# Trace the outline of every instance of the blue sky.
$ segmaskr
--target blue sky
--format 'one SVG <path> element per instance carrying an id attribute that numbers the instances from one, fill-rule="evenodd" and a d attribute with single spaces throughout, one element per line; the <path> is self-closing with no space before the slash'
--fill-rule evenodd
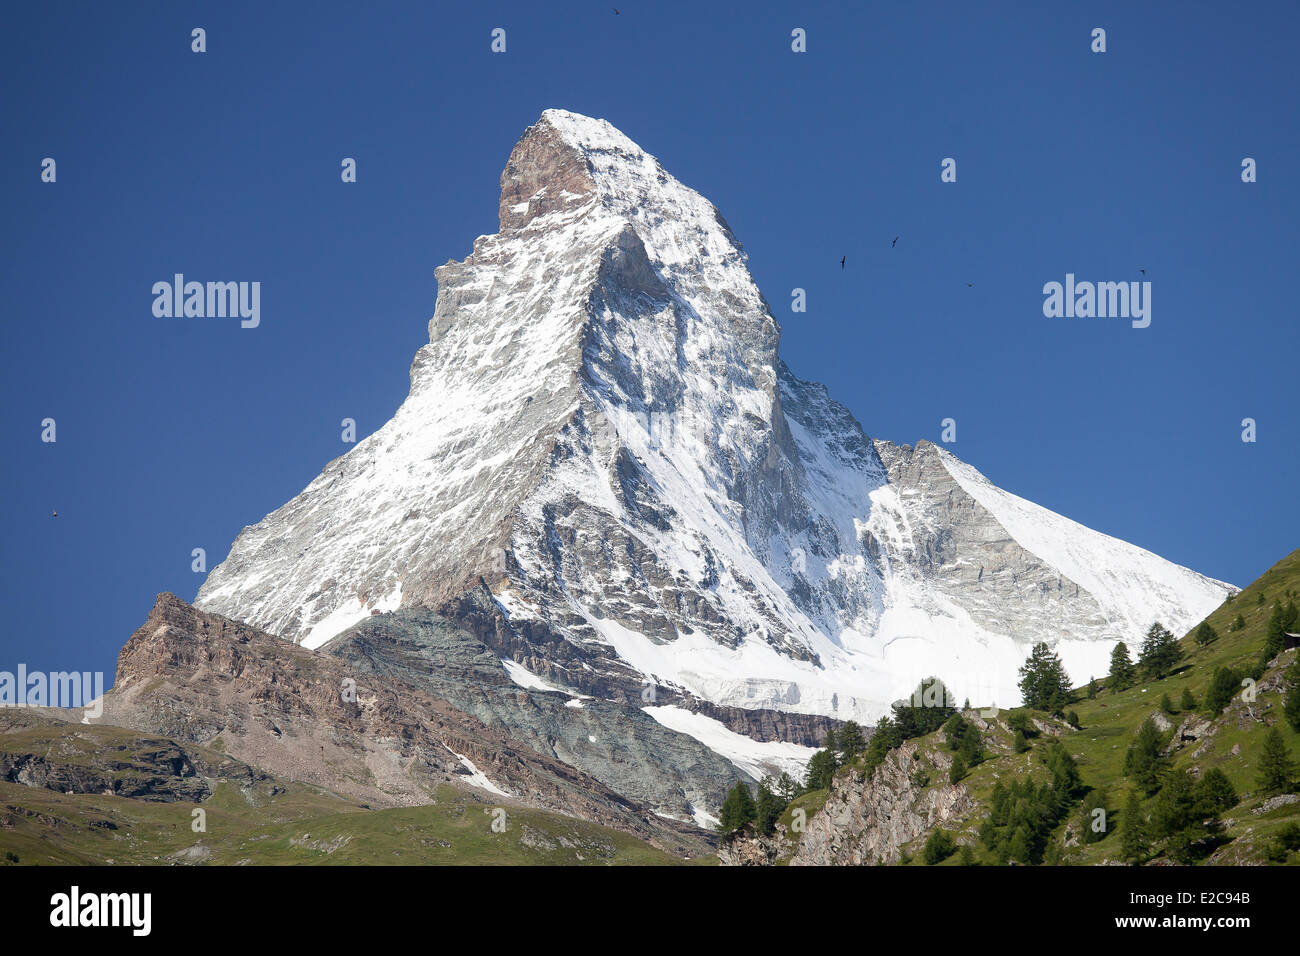
<path id="1" fill-rule="evenodd" d="M 352 416 L 364 437 L 399 406 L 436 297 L 433 269 L 496 230 L 498 176 L 513 143 L 547 106 L 606 117 L 719 207 L 748 251 L 752 270 L 783 328 L 782 354 L 798 376 L 823 381 L 877 438 L 938 440 L 942 418 L 958 421 L 956 452 L 1006 489 L 1202 572 L 1243 585 L 1298 545 L 1295 259 L 1300 216 L 1295 3 L 876 4 L 622 3 L 612 4 L 28 4 L 10 11 L 0 57 L 0 211 L 4 221 L 3 429 L 0 668 L 112 670 L 118 649 L 164 589 L 192 599 L 203 577 L 189 569 L 196 546 L 216 565 L 239 530 L 291 498 L 341 452 L 339 420 Z M 244 331 L 235 320 L 154 319 L 151 286 L 178 271 L 197 279 L 261 281 L 262 326 Z M 1065 279 L 1140 280 L 1152 281 L 1152 326 L 1138 331 L 1121 319 L 1044 319 L 1042 284 Z M 340 183 L 342 157 L 358 158 L 358 183 Z M 940 183 L 942 158 L 958 160 L 958 182 Z M 207 53 L 190 52 L 191 28 L 207 29 Z M 1256 158 L 1259 182 L 1241 183 L 1240 161 Z M 507 53 L 490 53 L 492 28 L 507 29 Z M 792 288 L 808 290 L 808 312 L 790 312 Z M 790 52 L 792 28 L 807 30 L 808 53 Z M 1107 53 L 1090 52 L 1092 28 L 1107 29 Z M 42 158 L 56 158 L 57 183 L 40 182 Z M 1258 420 L 1258 442 L 1241 442 L 1242 418 Z M 40 442 L 43 418 L 57 420 L 57 443 Z"/>

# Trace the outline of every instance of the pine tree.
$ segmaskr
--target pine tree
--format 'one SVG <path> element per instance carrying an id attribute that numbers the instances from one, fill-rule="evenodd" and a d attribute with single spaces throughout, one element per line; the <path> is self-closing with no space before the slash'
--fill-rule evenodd
<path id="1" fill-rule="evenodd" d="M 1022 864 L 1028 865 L 1034 863 L 1032 847 L 1032 834 L 1027 826 L 1022 825 L 1015 830 L 1007 847 L 1007 855 L 1009 859 Z"/>
<path id="2" fill-rule="evenodd" d="M 1287 689 L 1283 712 L 1285 718 L 1293 730 L 1300 732 L 1300 655 L 1287 670 Z"/>
<path id="3" fill-rule="evenodd" d="M 1098 692 L 1098 687 L 1094 677 L 1091 676 L 1087 687 L 1087 698 L 1091 700 L 1095 699 Z"/>
<path id="4" fill-rule="evenodd" d="M 1019 686 L 1025 706 L 1058 714 L 1069 701 L 1070 686 L 1068 676 L 1058 656 L 1043 641 L 1035 644 L 1029 657 L 1020 669 Z"/>
<path id="5" fill-rule="evenodd" d="M 923 861 L 926 865 L 936 865 L 956 851 L 956 845 L 951 835 L 941 829 L 935 829 L 930 834 L 924 846 L 922 855 Z"/>
<path id="6" fill-rule="evenodd" d="M 850 762 L 865 749 L 866 743 L 861 728 L 855 721 L 849 720 L 841 728 L 836 740 L 842 759 L 846 763 Z"/>
<path id="7" fill-rule="evenodd" d="M 1169 715 L 1174 715 L 1176 712 L 1172 701 L 1167 692 L 1161 696 L 1160 707 L 1161 711 Z"/>
<path id="8" fill-rule="evenodd" d="M 784 805 L 773 791 L 768 780 L 764 779 L 759 785 L 755 814 L 755 827 L 761 835 L 770 836 L 775 832 L 775 826 L 784 809 Z"/>
<path id="9" fill-rule="evenodd" d="M 921 681 L 908 699 L 895 702 L 891 707 L 895 726 L 901 740 L 922 736 L 940 728 L 956 710 L 956 698 L 938 677 L 928 677 Z"/>
<path id="10" fill-rule="evenodd" d="M 954 785 L 961 781 L 966 774 L 967 770 L 965 763 L 959 754 L 953 758 L 950 768 L 949 777 L 950 783 Z"/>
<path id="11" fill-rule="evenodd" d="M 1132 865 L 1139 865 L 1146 857 L 1149 851 L 1149 840 L 1138 794 L 1135 790 L 1130 790 L 1121 819 L 1121 859 Z"/>
<path id="12" fill-rule="evenodd" d="M 1278 727 L 1272 726 L 1266 735 L 1261 748 L 1258 781 L 1261 790 L 1268 794 L 1280 794 L 1290 791 L 1295 772 L 1295 764 L 1291 759 L 1284 740 Z"/>
<path id="13" fill-rule="evenodd" d="M 943 726 L 949 749 L 955 751 L 962 762 L 963 771 L 981 762 L 984 758 L 982 747 L 983 737 L 977 726 L 972 722 L 967 720 L 959 713 L 954 713 Z"/>
<path id="14" fill-rule="evenodd" d="M 901 743 L 902 739 L 896 724 L 890 715 L 884 715 L 877 725 L 867 744 L 864 773 L 867 779 L 870 779 L 875 770 L 884 760 L 890 751 Z"/>
<path id="15" fill-rule="evenodd" d="M 1165 783 L 1153 804 L 1150 817 L 1151 834 L 1158 838 L 1172 836 L 1186 828 L 1194 816 L 1195 802 L 1192 791 L 1193 781 L 1187 770 L 1178 770 L 1169 774 Z"/>
<path id="16" fill-rule="evenodd" d="M 743 782 L 737 782 L 729 792 L 719 812 L 718 831 L 725 840 L 730 840 L 755 822 L 757 807 L 747 785 Z"/>
<path id="17" fill-rule="evenodd" d="M 1006 721 L 1008 728 L 1014 732 L 1020 732 L 1027 738 L 1033 737 L 1038 735 L 1038 730 L 1031 722 L 1027 713 L 1023 711 L 1019 710 L 1008 714 Z"/>
<path id="18" fill-rule="evenodd" d="M 958 749 L 967 727 L 972 725 L 958 712 L 951 715 L 942 727 L 949 749 L 954 751 Z"/>
<path id="19" fill-rule="evenodd" d="M 827 749 L 817 750 L 809 761 L 806 770 L 805 789 L 811 791 L 829 788 L 838 766 L 835 751 Z"/>
<path id="20" fill-rule="evenodd" d="M 1052 778 L 1052 788 L 1056 793 L 1059 802 L 1070 802 L 1082 788 L 1082 781 L 1075 761 L 1060 741 L 1054 741 L 1046 754 L 1046 763 Z"/>
<path id="21" fill-rule="evenodd" d="M 1151 831 L 1156 837 L 1168 837 L 1166 853 L 1179 864 L 1189 865 L 1208 850 L 1207 841 L 1222 831 L 1219 813 L 1237 803 L 1237 795 L 1226 775 L 1216 768 L 1208 772 L 1199 780 L 1195 780 L 1187 770 L 1178 770 L 1171 774 L 1154 802 L 1150 820 Z"/>
<path id="22" fill-rule="evenodd" d="M 1198 645 L 1202 646 L 1206 646 L 1218 639 L 1217 631 L 1206 621 L 1201 623 L 1195 633 L 1195 640 Z"/>
<path id="23" fill-rule="evenodd" d="M 1239 631 L 1245 628 L 1245 622 L 1243 617 L 1239 612 L 1234 619 L 1232 626 L 1232 631 Z"/>
<path id="24" fill-rule="evenodd" d="M 1149 717 L 1141 726 L 1133 742 L 1127 751 L 1124 763 L 1124 774 L 1129 777 L 1149 795 L 1153 794 L 1161 787 L 1161 780 L 1168 762 L 1162 753 L 1162 740 L 1161 735 L 1153 720 Z"/>
<path id="25" fill-rule="evenodd" d="M 1234 670 L 1223 667 L 1217 667 L 1205 695 L 1205 706 L 1214 714 L 1219 714 L 1231 701 L 1234 696 L 1241 688 L 1242 675 Z"/>
<path id="26" fill-rule="evenodd" d="M 1236 805 L 1239 798 L 1229 778 L 1218 768 L 1211 768 L 1197 780 L 1193 787 L 1193 797 L 1196 804 L 1198 814 L 1205 818 L 1216 816 Z"/>
<path id="27" fill-rule="evenodd" d="M 1293 601 L 1289 601 L 1286 605 L 1275 605 L 1266 628 L 1266 637 L 1261 659 L 1265 665 L 1280 653 L 1284 645 L 1284 635 L 1295 625 L 1298 614 L 1297 607 Z"/>
<path id="28" fill-rule="evenodd" d="M 1165 628 L 1158 622 L 1154 622 L 1147 632 L 1139 656 L 1138 665 L 1144 676 L 1150 678 L 1162 678 L 1176 667 L 1184 654 L 1172 633 Z"/>
<path id="29" fill-rule="evenodd" d="M 776 785 L 776 792 L 783 804 L 787 805 L 802 793 L 802 787 L 789 773 L 783 771 Z"/>
<path id="30" fill-rule="evenodd" d="M 1065 865 L 1065 860 L 1064 847 L 1059 841 L 1051 840 L 1048 845 L 1043 860 L 1043 865 L 1052 867 Z"/>
<path id="31" fill-rule="evenodd" d="M 1180 700 L 1179 709 L 1184 712 L 1190 712 L 1196 710 L 1197 703 L 1190 689 L 1185 687 L 1182 692 Z"/>
<path id="32" fill-rule="evenodd" d="M 1283 848 L 1289 851 L 1300 849 L 1300 823 L 1293 822 L 1288 824 L 1278 832 L 1277 837 Z"/>
<path id="33" fill-rule="evenodd" d="M 1117 692 L 1124 690 L 1132 686 L 1135 674 L 1135 666 L 1130 657 L 1127 645 L 1121 641 L 1116 645 L 1111 654 L 1110 677 L 1109 685 Z"/>
<path id="34" fill-rule="evenodd" d="M 1022 730 L 1016 730 L 1013 740 L 1014 749 L 1016 754 L 1024 753 L 1032 748 Z"/>

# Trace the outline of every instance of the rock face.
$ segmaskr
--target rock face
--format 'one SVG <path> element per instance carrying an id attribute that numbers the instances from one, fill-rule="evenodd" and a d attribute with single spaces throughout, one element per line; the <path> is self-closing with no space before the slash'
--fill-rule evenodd
<path id="1" fill-rule="evenodd" d="M 513 660 L 541 677 L 586 695 L 636 706 L 647 704 L 676 704 L 720 722 L 733 731 L 759 742 L 783 741 L 809 747 L 819 747 L 828 732 L 845 722 L 831 717 L 764 708 L 720 705 L 675 686 L 661 684 L 618 665 L 611 667 L 605 645 L 584 646 L 567 640 L 543 618 L 509 613 L 482 580 L 478 585 L 444 606 L 438 617 L 463 629 L 504 660 Z"/>
<path id="2" fill-rule="evenodd" d="M 952 759 L 951 755 L 935 749 L 922 752 L 912 740 L 891 752 L 868 781 L 856 770 L 836 780 L 822 810 L 807 821 L 807 827 L 790 865 L 869 865 L 898 862 L 904 844 L 969 812 L 975 806 L 965 786 L 958 784 L 925 788 L 916 775 L 928 779 L 945 778 Z"/>
<path id="3" fill-rule="evenodd" d="M 771 837 L 755 835 L 738 838 L 719 846 L 718 855 L 720 864 L 726 866 L 773 866 L 781 859 L 790 855 L 793 845 L 779 828 Z"/>
<path id="4" fill-rule="evenodd" d="M 214 747 L 279 777 L 303 781 L 380 807 L 432 803 L 437 786 L 447 784 L 479 793 L 484 800 L 507 806 L 517 804 L 558 811 L 620 829 L 673 851 L 696 852 L 707 843 L 696 828 L 660 818 L 571 766 L 538 753 L 418 687 L 349 664 L 343 659 L 310 651 L 221 616 L 197 611 L 172 594 L 161 594 L 144 625 L 134 633 L 120 654 L 114 688 L 104 697 L 103 715 L 96 721 Z"/>
<path id="5" fill-rule="evenodd" d="M 153 802 L 202 802 L 212 795 L 220 782 L 232 783 L 247 795 L 274 796 L 278 790 L 266 774 L 225 755 L 179 745 L 175 741 L 110 727 L 87 727 L 56 716 L 45 716 L 29 710 L 0 710 L 0 780 L 71 794 L 105 794 Z"/>
<path id="6" fill-rule="evenodd" d="M 706 701 L 729 714 L 744 708 L 870 722 L 927 674 L 940 673 L 959 696 L 1007 705 L 1016 701 L 1015 674 L 1031 640 L 1053 641 L 1078 680 L 1100 672 L 1115 640 L 1134 640 L 1154 617 L 1179 632 L 1219 603 L 1229 588 L 1001 491 L 942 448 L 873 442 L 823 387 L 795 377 L 778 355 L 779 327 L 748 271 L 744 251 L 717 210 L 606 121 L 549 109 L 516 145 L 501 177 L 499 234 L 478 238 L 468 259 L 443 265 L 428 341 L 412 363 L 410 394 L 389 422 L 323 471 L 301 494 L 242 533 L 199 591 L 196 604 L 314 648 L 375 611 L 422 606 L 438 610 L 497 652 L 582 693 L 633 701 L 649 687 L 659 699 Z"/>
<path id="7" fill-rule="evenodd" d="M 640 708 L 624 702 L 581 697 L 556 689 L 524 688 L 508 676 L 499 658 L 474 637 L 434 613 L 423 609 L 406 609 L 366 620 L 323 645 L 320 650 L 344 661 L 359 678 L 373 676 L 418 688 L 532 749 L 584 771 L 614 791 L 667 816 L 691 820 L 699 809 L 718 807 L 732 783 L 749 777 L 697 740 L 664 727 Z"/>

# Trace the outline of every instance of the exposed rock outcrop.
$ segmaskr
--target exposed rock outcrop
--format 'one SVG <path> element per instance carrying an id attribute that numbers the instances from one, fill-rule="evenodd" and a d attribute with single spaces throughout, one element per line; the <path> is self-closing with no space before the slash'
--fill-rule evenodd
<path id="1" fill-rule="evenodd" d="M 172 740 L 113 727 L 94 727 L 71 722 L 50 709 L 34 711 L 0 709 L 0 780 L 71 794 L 105 794 L 153 802 L 203 802 L 224 782 L 237 787 L 251 799 L 274 796 L 279 790 L 268 775 L 233 758 L 198 747 L 185 747 Z"/>
<path id="2" fill-rule="evenodd" d="M 772 836 L 750 835 L 742 836 L 720 845 L 717 856 L 723 866 L 770 866 L 790 857 L 794 849 L 794 843 L 790 840 L 783 827 L 779 827 Z"/>
<path id="3" fill-rule="evenodd" d="M 940 750 L 919 748 L 915 741 L 907 741 L 888 755 L 868 781 L 856 769 L 836 777 L 823 808 L 809 820 L 790 865 L 868 865 L 898 862 L 903 846 L 932 830 L 955 822 L 975 806 L 965 785 L 948 785 L 946 772 L 951 765 L 952 755 Z"/>
<path id="4" fill-rule="evenodd" d="M 534 750 L 582 770 L 615 791 L 662 814 L 688 820 L 696 807 L 717 809 L 732 784 L 747 777 L 732 764 L 694 739 L 666 728 L 642 711 L 639 697 L 633 703 L 572 695 L 561 690 L 526 689 L 508 677 L 498 656 L 475 637 L 435 613 L 421 609 L 404 609 L 363 621 L 319 649 L 346 662 L 359 680 L 372 675 L 417 687 Z M 519 664 L 536 664 L 532 655 Z"/>

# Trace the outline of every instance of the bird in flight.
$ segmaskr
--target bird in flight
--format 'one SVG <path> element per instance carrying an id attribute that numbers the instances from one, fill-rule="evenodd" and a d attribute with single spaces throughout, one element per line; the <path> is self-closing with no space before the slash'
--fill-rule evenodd
<path id="1" fill-rule="evenodd" d="M 891 248 L 896 246 L 897 241 L 900 237 L 899 236 L 895 236 L 891 244 Z"/>
<path id="2" fill-rule="evenodd" d="M 615 15 L 619 15 L 620 11 L 616 8 L 612 8 Z"/>
<path id="3" fill-rule="evenodd" d="M 841 264 L 843 270 L 845 266 L 846 256 L 842 257 Z"/>
<path id="4" fill-rule="evenodd" d="M 969 287 L 973 287 L 974 283 L 971 283 L 969 282 L 965 284 Z"/>
<path id="5" fill-rule="evenodd" d="M 57 510 L 56 510 L 52 512 L 52 517 L 58 518 L 58 514 Z"/>
<path id="6" fill-rule="evenodd" d="M 1144 275 L 1146 274 L 1146 270 L 1145 269 L 1141 269 L 1139 270 L 1142 275 Z"/>

